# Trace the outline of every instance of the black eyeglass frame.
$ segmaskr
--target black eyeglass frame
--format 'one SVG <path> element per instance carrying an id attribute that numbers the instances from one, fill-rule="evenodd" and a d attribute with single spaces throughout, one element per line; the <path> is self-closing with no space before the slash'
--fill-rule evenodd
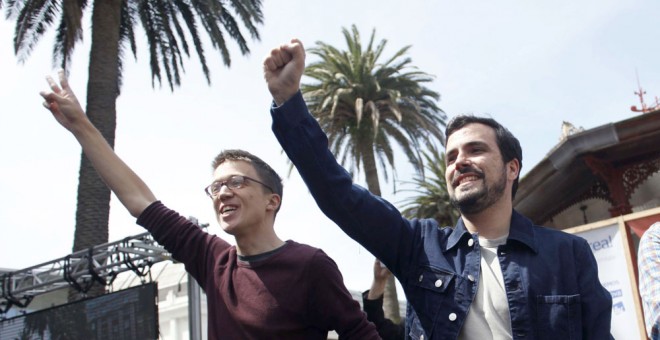
<path id="1" fill-rule="evenodd" d="M 205 193 L 211 198 L 215 198 L 212 192 L 211 187 L 218 185 L 218 194 L 222 186 L 227 186 L 230 190 L 239 189 L 243 187 L 245 180 L 249 180 L 260 184 L 269 189 L 272 194 L 276 192 L 268 185 L 260 181 L 250 177 L 242 175 L 233 175 L 228 178 L 222 181 L 216 181 L 204 188 Z M 227 184 L 235 178 L 242 178 L 239 185 L 232 188 L 232 187 Z"/>

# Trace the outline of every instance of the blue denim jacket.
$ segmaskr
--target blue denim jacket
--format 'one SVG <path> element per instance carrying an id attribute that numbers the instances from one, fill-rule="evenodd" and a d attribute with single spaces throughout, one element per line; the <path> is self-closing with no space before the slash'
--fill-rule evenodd
<path id="1" fill-rule="evenodd" d="M 408 301 L 406 324 L 407 336 L 412 339 L 457 339 L 477 290 L 480 270 L 480 249 L 478 237 L 468 233 L 461 219 L 454 228 L 441 227 L 432 219 L 405 219 L 393 205 L 352 182 L 352 178 L 337 162 L 329 150 L 327 138 L 316 121 L 309 113 L 300 92 L 280 107 L 272 107 L 273 131 L 285 151 L 300 173 L 321 210 L 351 237 L 382 261 L 400 281 Z M 513 210 L 508 241 L 497 250 L 509 304 L 513 339 L 610 339 L 612 300 L 610 294 L 601 284 L 598 278 L 597 264 L 587 242 L 582 238 L 552 229 L 536 226 L 523 216 Z"/>

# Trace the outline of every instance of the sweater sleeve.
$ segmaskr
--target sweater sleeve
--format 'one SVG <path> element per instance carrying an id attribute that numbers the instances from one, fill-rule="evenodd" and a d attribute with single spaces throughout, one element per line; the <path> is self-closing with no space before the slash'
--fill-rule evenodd
<path id="1" fill-rule="evenodd" d="M 186 270 L 203 286 L 206 279 L 207 268 L 211 268 L 219 252 L 231 246 L 227 242 L 204 231 L 198 226 L 176 212 L 168 208 L 158 200 L 147 207 L 137 219 L 137 223 L 149 231 L 157 242 L 170 252 L 175 260 L 184 263 Z"/>
<path id="2" fill-rule="evenodd" d="M 308 269 L 309 291 L 310 297 L 308 306 L 310 322 L 319 328 L 334 330 L 338 333 L 340 339 L 380 339 L 374 325 L 368 321 L 365 314 L 361 311 L 359 303 L 353 299 L 343 282 L 342 276 L 335 262 L 322 251 L 318 250 L 311 260 Z"/>

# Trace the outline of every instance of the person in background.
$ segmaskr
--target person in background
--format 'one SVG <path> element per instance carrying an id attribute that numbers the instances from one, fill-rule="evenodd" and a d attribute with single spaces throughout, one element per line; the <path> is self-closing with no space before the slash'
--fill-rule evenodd
<path id="1" fill-rule="evenodd" d="M 264 76 L 273 100 L 270 109 L 273 131 L 280 144 L 302 177 L 321 210 L 345 232 L 385 264 L 401 284 L 407 298 L 406 336 L 415 339 L 586 339 L 611 339 L 612 297 L 599 281 L 597 263 L 588 243 L 583 238 L 560 231 L 535 225 L 512 208 L 522 163 L 522 148 L 510 131 L 493 119 L 468 115 L 455 116 L 446 127 L 446 180 L 451 201 L 462 214 L 454 228 L 439 226 L 434 219 L 406 219 L 392 204 L 354 183 L 352 177 L 337 161 L 329 149 L 327 137 L 308 110 L 300 89 L 300 83 L 305 67 L 305 51 L 301 42 L 294 38 L 290 43 L 274 48 L 264 60 Z"/>
<path id="2" fill-rule="evenodd" d="M 158 243 L 164 246 L 176 260 L 181 262 L 207 294 L 208 339 L 327 339 L 328 331 L 335 330 L 342 339 L 379 339 L 375 326 L 369 322 L 346 288 L 337 265 L 322 250 L 292 241 L 282 241 L 274 231 L 274 221 L 281 204 L 283 191 L 281 179 L 273 169 L 256 156 L 241 150 L 228 150 L 219 154 L 213 162 L 213 181 L 205 189 L 222 229 L 235 238 L 236 247 L 215 235 L 209 234 L 159 201 L 144 182 L 119 158 L 97 129 L 92 125 L 70 88 L 64 73 L 59 72 L 59 86 L 51 77 L 47 78 L 51 91 L 41 93 L 45 101 L 44 105 L 59 123 L 73 134 L 100 176 L 131 214 L 137 218 L 137 223 L 147 229 Z"/>
<path id="3" fill-rule="evenodd" d="M 377 258 L 374 263 L 373 270 L 374 277 L 370 289 L 362 293 L 363 303 L 363 309 L 367 316 L 367 319 L 375 325 L 379 334 L 383 340 L 399 340 L 405 338 L 405 325 L 395 323 L 385 317 L 383 309 L 383 298 L 387 281 L 392 274 Z"/>
<path id="4" fill-rule="evenodd" d="M 660 339 L 660 222 L 656 222 L 647 229 L 640 239 L 638 251 L 638 261 L 639 289 L 644 315 L 646 331 L 649 338 L 655 340 Z"/>

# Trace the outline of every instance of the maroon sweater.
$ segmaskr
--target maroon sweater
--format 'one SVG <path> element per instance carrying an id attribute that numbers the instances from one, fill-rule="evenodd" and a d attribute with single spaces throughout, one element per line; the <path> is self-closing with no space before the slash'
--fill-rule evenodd
<path id="1" fill-rule="evenodd" d="M 195 278 L 207 295 L 208 321 L 208 339 L 327 339 L 328 330 L 336 330 L 341 339 L 380 339 L 373 324 L 368 322 L 358 303 L 353 299 L 343 283 L 343 278 L 334 261 L 321 250 L 288 240 L 283 248 L 266 259 L 250 263 L 237 260 L 236 248 L 220 238 L 205 232 L 185 218 L 158 202 L 154 202 L 139 216 L 137 223 L 147 229 L 158 243 L 172 253 L 173 258 L 185 264 L 186 270 Z"/>

